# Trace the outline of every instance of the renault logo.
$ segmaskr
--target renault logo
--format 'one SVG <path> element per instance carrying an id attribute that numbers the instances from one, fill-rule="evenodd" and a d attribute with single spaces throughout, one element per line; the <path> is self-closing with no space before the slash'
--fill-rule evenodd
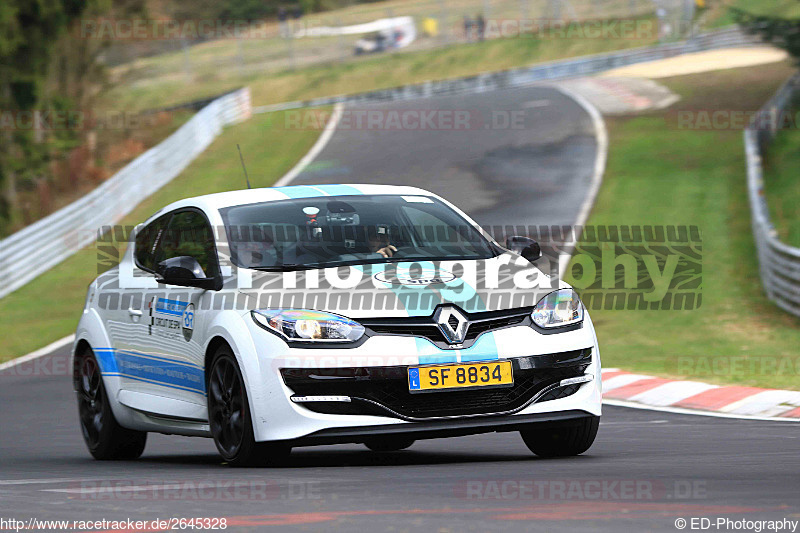
<path id="1" fill-rule="evenodd" d="M 433 317 L 435 321 L 450 345 L 464 343 L 469 325 L 468 319 L 457 307 L 448 305 L 437 308 Z"/>

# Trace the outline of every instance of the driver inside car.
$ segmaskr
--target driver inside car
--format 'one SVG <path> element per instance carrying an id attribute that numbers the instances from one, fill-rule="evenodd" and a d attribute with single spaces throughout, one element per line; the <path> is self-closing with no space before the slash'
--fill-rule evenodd
<path id="1" fill-rule="evenodd" d="M 249 268 L 256 268 L 274 265 L 276 261 L 276 251 L 273 243 L 261 240 L 249 240 L 247 241 L 240 241 L 236 243 L 236 254 L 240 264 L 244 267 Z"/>
<path id="2" fill-rule="evenodd" d="M 370 252 L 379 254 L 385 258 L 390 258 L 398 251 L 397 247 L 390 243 L 388 229 L 386 226 L 379 225 L 377 226 L 370 226 L 367 231 L 367 239 Z"/>

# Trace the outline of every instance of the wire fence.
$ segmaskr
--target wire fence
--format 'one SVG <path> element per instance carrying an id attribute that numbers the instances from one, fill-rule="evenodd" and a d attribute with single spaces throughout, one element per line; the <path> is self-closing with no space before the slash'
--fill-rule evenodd
<path id="1" fill-rule="evenodd" d="M 792 105 L 793 98 L 800 84 L 800 75 L 796 75 L 783 85 L 773 97 L 760 109 L 744 132 L 744 139 L 747 169 L 748 193 L 751 211 L 751 222 L 756 245 L 762 284 L 768 297 L 780 307 L 792 314 L 800 317 L 800 248 L 793 247 L 781 242 L 771 220 L 764 188 L 763 166 L 762 162 L 764 154 L 780 129 L 783 118 Z"/>
<path id="2" fill-rule="evenodd" d="M 113 176 L 85 196 L 52 214 L 0 241 L 0 298 L 16 290 L 97 239 L 98 228 L 117 223 L 142 201 L 180 174 L 221 132 L 224 126 L 245 120 L 251 115 L 250 90 L 245 88 L 227 94 L 215 99 L 169 137 L 134 160 Z"/>

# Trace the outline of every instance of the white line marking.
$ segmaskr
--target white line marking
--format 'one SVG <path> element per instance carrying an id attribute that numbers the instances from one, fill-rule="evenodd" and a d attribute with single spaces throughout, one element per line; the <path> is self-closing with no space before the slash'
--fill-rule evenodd
<path id="1" fill-rule="evenodd" d="M 609 143 L 607 129 L 601 114 L 596 107 L 582 96 L 562 87 L 553 87 L 580 105 L 590 116 L 594 126 L 597 145 L 597 153 L 594 166 L 592 179 L 588 193 L 580 209 L 574 226 L 582 226 L 586 223 L 599 191 L 606 167 Z M 562 255 L 559 260 L 559 275 L 563 278 L 575 247 L 574 242 L 566 247 L 570 251 Z"/>
<path id="2" fill-rule="evenodd" d="M 629 426 L 638 425 L 661 424 L 665 424 L 670 422 L 667 420 L 655 420 L 641 421 L 619 422 L 604 422 L 601 417 L 600 426 Z"/>
<path id="3" fill-rule="evenodd" d="M 86 479 L 76 478 L 54 478 L 50 479 L 33 479 L 11 480 L 0 480 L 0 486 L 13 486 L 33 484 L 51 484 L 73 482 L 90 481 Z"/>
<path id="4" fill-rule="evenodd" d="M 708 390 L 718 388 L 718 386 L 699 382 L 687 381 L 675 381 L 666 383 L 646 391 L 644 391 L 629 398 L 630 401 L 651 405 L 664 406 L 672 405 L 688 398 L 704 392 Z"/>
<path id="5" fill-rule="evenodd" d="M 550 100 L 544 99 L 534 100 L 526 102 L 520 105 L 523 108 L 534 108 L 547 107 L 551 104 Z"/>
<path id="6" fill-rule="evenodd" d="M 293 168 L 276 182 L 273 186 L 278 187 L 287 185 L 297 177 L 318 155 L 325 147 L 333 135 L 342 115 L 344 105 L 340 103 L 335 105 L 331 117 L 324 130 L 311 149 Z"/>
<path id="7" fill-rule="evenodd" d="M 93 487 L 77 488 L 55 489 L 44 489 L 39 492 L 49 492 L 73 494 L 97 494 L 123 492 L 133 492 L 179 490 L 186 490 L 186 484 L 166 484 L 162 485 L 150 485 L 114 486 Z M 235 482 L 230 484 L 231 488 L 239 486 L 246 486 L 248 482 Z M 197 482 L 196 485 L 213 486 L 215 482 L 206 481 L 204 482 Z"/>
<path id="8" fill-rule="evenodd" d="M 631 408 L 635 409 L 656 411 L 677 414 L 695 415 L 720 418 L 739 419 L 743 419 L 759 421 L 767 421 L 790 422 L 799 423 L 800 419 L 781 417 L 767 417 L 747 415 L 741 415 L 708 411 L 704 411 L 672 407 L 663 407 L 640 404 L 622 400 L 614 400 L 602 399 L 603 404 L 614 406 Z"/>
<path id="9" fill-rule="evenodd" d="M 0 364 L 0 371 L 3 371 L 21 364 L 31 361 L 48 354 L 67 345 L 72 343 L 75 339 L 75 335 L 71 334 L 35 351 L 28 354 L 4 363 Z"/>

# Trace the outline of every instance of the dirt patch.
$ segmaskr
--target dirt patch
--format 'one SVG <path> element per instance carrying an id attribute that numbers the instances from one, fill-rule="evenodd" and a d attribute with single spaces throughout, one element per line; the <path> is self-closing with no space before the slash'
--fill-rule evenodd
<path id="1" fill-rule="evenodd" d="M 787 59 L 788 55 L 785 51 L 769 46 L 756 46 L 751 47 L 716 50 L 683 55 L 661 60 L 632 65 L 608 71 L 602 76 L 611 77 L 636 77 L 656 79 L 718 70 L 754 66 L 783 61 Z"/>

